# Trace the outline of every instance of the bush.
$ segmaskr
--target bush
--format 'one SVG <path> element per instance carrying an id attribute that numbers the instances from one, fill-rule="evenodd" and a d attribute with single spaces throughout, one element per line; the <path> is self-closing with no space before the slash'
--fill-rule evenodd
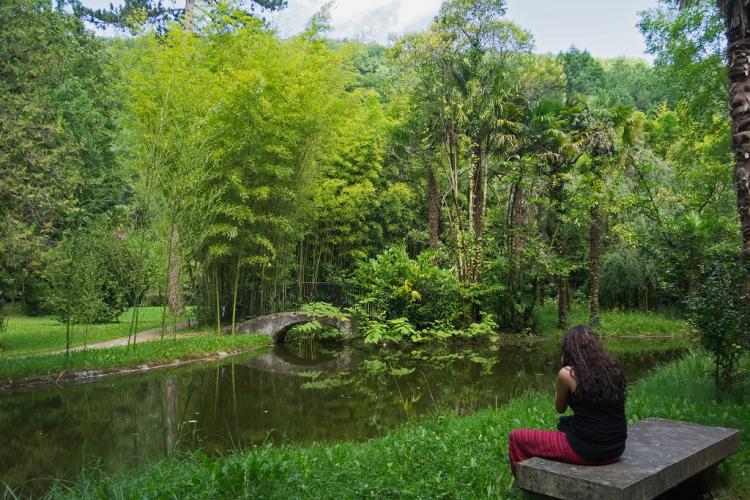
<path id="1" fill-rule="evenodd" d="M 714 376 L 717 387 L 721 393 L 727 392 L 738 373 L 740 357 L 746 352 L 750 329 L 750 298 L 742 294 L 747 271 L 741 264 L 728 260 L 716 263 L 706 272 L 702 283 L 687 301 L 692 316 L 691 321 L 701 334 L 701 344 L 714 356 Z"/>
<path id="2" fill-rule="evenodd" d="M 127 248 L 113 235 L 106 231 L 100 230 L 91 232 L 83 232 L 63 240 L 47 254 L 47 263 L 44 275 L 45 285 L 44 297 L 47 310 L 64 322 L 81 323 L 103 323 L 116 321 L 125 309 L 132 294 L 134 279 L 132 270 L 128 264 L 134 261 Z"/>
<path id="3" fill-rule="evenodd" d="M 354 275 L 354 284 L 357 291 L 355 314 L 362 319 L 377 319 L 381 321 L 389 321 L 404 318 L 418 330 L 424 329 L 435 323 L 439 323 L 456 326 L 463 315 L 461 287 L 456 278 L 453 270 L 439 267 L 433 262 L 435 255 L 432 251 L 425 251 L 415 259 L 410 259 L 404 247 L 396 247 L 388 250 L 373 259 L 359 264 Z"/>

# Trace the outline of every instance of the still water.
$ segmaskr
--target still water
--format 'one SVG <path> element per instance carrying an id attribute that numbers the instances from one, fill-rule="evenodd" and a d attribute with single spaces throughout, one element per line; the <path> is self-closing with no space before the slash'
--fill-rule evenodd
<path id="1" fill-rule="evenodd" d="M 496 346 L 415 347 L 403 350 L 337 345 L 295 347 L 278 345 L 262 356 L 235 358 L 218 363 L 89 383 L 0 395 L 0 481 L 31 494 L 43 492 L 52 478 L 74 478 L 83 467 L 98 467 L 108 472 L 134 468 L 163 457 L 173 450 L 204 449 L 208 454 L 265 443 L 359 440 L 378 436 L 410 420 L 449 411 L 464 413 L 497 406 L 530 387 L 552 392 L 555 374 L 559 368 L 559 342 L 522 341 Z M 629 381 L 639 378 L 655 365 L 678 357 L 685 350 L 675 341 L 620 341 L 609 346 L 621 361 Z"/>

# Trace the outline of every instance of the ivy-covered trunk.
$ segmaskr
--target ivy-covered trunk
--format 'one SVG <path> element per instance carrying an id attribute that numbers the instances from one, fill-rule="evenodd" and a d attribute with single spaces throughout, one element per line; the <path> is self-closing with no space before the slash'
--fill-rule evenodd
<path id="1" fill-rule="evenodd" d="M 516 289 L 519 287 L 521 279 L 521 258 L 525 244 L 524 229 L 525 225 L 525 202 L 524 198 L 525 194 L 520 177 L 514 185 L 512 193 L 511 212 L 510 223 L 511 229 L 511 233 L 509 253 L 511 256 L 511 285 Z"/>
<path id="2" fill-rule="evenodd" d="M 599 293 L 600 271 L 601 223 L 601 214 L 598 204 L 593 204 L 590 209 L 591 222 L 589 247 L 590 267 L 590 306 L 589 323 L 592 328 L 597 328 L 600 322 L 599 311 Z"/>
<path id="3" fill-rule="evenodd" d="M 439 242 L 440 199 L 436 174 L 434 166 L 431 165 L 427 167 L 428 180 L 427 185 L 428 209 L 428 223 L 430 248 L 437 249 Z"/>
<path id="4" fill-rule="evenodd" d="M 469 217 L 473 239 L 473 245 L 471 259 L 471 282 L 478 283 L 481 279 L 483 240 L 487 199 L 486 195 L 488 171 L 488 153 L 482 141 L 478 141 L 478 145 L 473 150 L 472 167 L 469 182 Z"/>

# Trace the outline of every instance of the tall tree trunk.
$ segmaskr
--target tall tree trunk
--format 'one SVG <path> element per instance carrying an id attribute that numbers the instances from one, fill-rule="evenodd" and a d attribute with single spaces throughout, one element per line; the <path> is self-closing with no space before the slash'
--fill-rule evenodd
<path id="1" fill-rule="evenodd" d="M 551 173 L 551 196 L 553 204 L 554 222 L 553 246 L 560 260 L 564 260 L 566 252 L 566 247 L 562 229 L 562 208 L 564 193 L 564 181 L 561 175 L 561 165 L 553 165 Z M 567 316 L 569 308 L 568 273 L 560 273 L 555 278 L 558 290 L 558 328 L 563 329 L 567 328 Z"/>
<path id="2" fill-rule="evenodd" d="M 512 274 L 511 276 L 512 286 L 516 288 L 519 286 L 521 277 L 521 256 L 525 243 L 523 228 L 525 225 L 524 191 L 520 180 L 515 184 L 512 196 L 510 221 L 512 234 L 510 251 Z"/>
<path id="3" fill-rule="evenodd" d="M 557 277 L 556 282 L 558 290 L 558 320 L 557 327 L 563 330 L 567 328 L 567 319 L 569 308 L 568 275 L 561 275 Z"/>
<path id="4" fill-rule="evenodd" d="M 475 175 L 473 191 L 474 192 L 473 205 L 473 213 L 472 228 L 477 239 L 481 239 L 484 231 L 484 222 L 486 210 L 486 196 L 488 161 L 486 151 L 482 148 L 478 148 L 477 153 L 476 175 Z"/>
<path id="5" fill-rule="evenodd" d="M 236 314 L 238 293 L 240 270 L 240 265 L 241 259 L 238 255 L 235 270 L 235 276 L 233 293 L 232 308 L 232 315 L 231 334 L 234 336 L 236 333 L 235 329 L 236 327 Z"/>
<path id="6" fill-rule="evenodd" d="M 742 245 L 741 257 L 745 263 L 750 264 L 750 37 L 745 26 L 737 27 L 728 22 L 727 38 L 728 42 L 728 63 L 730 82 L 729 94 L 732 123 L 733 150 L 735 157 L 735 163 L 733 179 L 737 198 L 737 206 L 739 214 Z M 743 19 L 746 23 L 750 18 L 750 8 L 746 6 L 744 2 L 735 1 L 734 9 L 742 9 Z M 745 294 L 750 301 L 750 269 L 745 279 Z"/>
<path id="7" fill-rule="evenodd" d="M 218 264 L 214 264 L 214 281 L 215 295 L 216 317 L 216 332 L 218 335 L 221 331 L 221 307 L 220 300 L 219 279 L 219 275 Z"/>
<path id="8" fill-rule="evenodd" d="M 484 223 L 484 219 L 486 208 L 487 161 L 488 160 L 485 149 L 481 144 L 475 148 L 471 175 L 470 179 L 469 208 L 470 210 L 469 217 L 474 240 L 471 270 L 471 281 L 477 283 L 481 278 L 482 254 Z"/>
<path id="9" fill-rule="evenodd" d="M 467 257 L 465 254 L 465 234 L 461 207 L 458 175 L 460 146 L 456 135 L 449 131 L 447 134 L 446 146 L 449 162 L 450 176 L 449 174 L 450 187 L 452 194 L 453 209 L 452 220 L 449 219 L 452 224 L 455 248 L 454 253 L 458 281 L 464 283 L 467 278 Z"/>
<path id="10" fill-rule="evenodd" d="M 181 270 L 180 239 L 178 231 L 174 222 L 171 228 L 169 251 L 169 264 L 167 290 L 167 297 L 170 313 L 174 315 L 183 315 L 185 307 L 181 284 Z"/>
<path id="11" fill-rule="evenodd" d="M 66 356 L 70 356 L 71 337 L 70 339 L 71 320 L 67 318 L 66 323 Z"/>
<path id="12" fill-rule="evenodd" d="M 436 174 L 434 166 L 431 165 L 427 167 L 427 193 L 429 238 L 430 248 L 437 249 L 439 245 L 439 232 L 440 210 L 440 200 Z"/>
<path id="13" fill-rule="evenodd" d="M 194 19 L 195 0 L 186 0 L 184 9 L 183 13 L 182 26 L 185 31 L 192 31 Z"/>
<path id="14" fill-rule="evenodd" d="M 590 235 L 590 250 L 589 254 L 590 260 L 590 304 L 589 325 L 593 328 L 598 327 L 600 322 L 599 313 L 599 294 L 600 272 L 600 253 L 601 231 L 601 214 L 598 204 L 594 204 L 590 209 L 591 220 Z"/>

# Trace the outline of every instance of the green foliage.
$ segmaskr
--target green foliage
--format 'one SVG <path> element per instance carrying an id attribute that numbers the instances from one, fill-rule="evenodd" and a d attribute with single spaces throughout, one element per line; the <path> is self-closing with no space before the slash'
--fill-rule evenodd
<path id="1" fill-rule="evenodd" d="M 66 230 L 75 230 L 89 220 L 115 209 L 125 201 L 130 189 L 126 182 L 128 177 L 113 152 L 118 92 L 116 74 L 102 41 L 89 34 L 79 19 L 53 7 L 51 0 L 9 0 L 0 4 L 0 25 L 4 26 L 0 49 L 0 220 L 0 279 L 7 296 L 20 299 L 27 311 L 35 312 L 38 299 L 38 285 L 45 251 L 59 240 Z"/>
<path id="2" fill-rule="evenodd" d="M 654 307 L 658 305 L 648 302 L 654 300 L 657 283 L 657 271 L 653 263 L 634 250 L 626 247 L 618 247 L 602 256 L 602 263 L 600 300 L 603 307 L 622 309 L 633 309 Z"/>
<path id="3" fill-rule="evenodd" d="M 286 342 L 308 342 L 316 340 L 324 340 L 339 337 L 341 333 L 335 328 L 316 319 L 312 321 L 292 327 L 286 335 Z M 325 302 L 311 302 L 303 305 L 300 309 L 301 312 L 313 318 L 331 318 L 343 321 L 348 319 L 341 310 L 337 307 Z"/>
<path id="4" fill-rule="evenodd" d="M 399 342 L 408 341 L 417 343 L 434 340 L 443 341 L 453 338 L 471 338 L 486 337 L 493 341 L 497 340 L 496 330 L 498 326 L 491 314 L 483 314 L 481 323 L 472 323 L 465 329 L 460 328 L 463 307 L 461 289 L 452 271 L 439 268 L 435 263 L 437 256 L 428 250 L 415 259 L 410 259 L 402 247 L 395 247 L 367 262 L 361 263 L 356 272 L 357 302 L 352 311 L 358 318 L 358 329 L 362 334 L 366 343 Z"/>
<path id="5" fill-rule="evenodd" d="M 327 317 L 328 318 L 345 319 L 344 313 L 337 307 L 331 304 L 324 302 L 312 302 L 303 305 L 300 309 L 300 312 L 315 318 Z"/>
<path id="6" fill-rule="evenodd" d="M 46 299 L 46 308 L 55 316 L 57 320 L 67 325 L 82 323 L 89 323 L 99 316 L 102 305 L 98 296 L 100 290 L 105 285 L 98 268 L 98 257 L 88 238 L 82 237 L 78 237 L 62 241 L 50 254 L 51 261 L 46 270 L 45 276 L 47 284 Z"/>
<path id="7" fill-rule="evenodd" d="M 697 290 L 688 298 L 688 305 L 692 315 L 691 320 L 700 333 L 702 345 L 713 355 L 715 364 L 714 375 L 716 386 L 722 392 L 727 392 L 736 378 L 740 367 L 739 362 L 742 356 L 750 350 L 750 300 L 745 289 L 747 272 L 746 267 L 728 259 L 717 263 L 705 270 L 705 275 Z"/>
<path id="8" fill-rule="evenodd" d="M 605 72 L 600 62 L 592 57 L 588 50 L 580 50 L 573 46 L 567 51 L 560 54 L 567 81 L 567 89 L 569 94 L 595 95 L 604 86 L 605 80 Z"/>
<path id="9" fill-rule="evenodd" d="M 2 356 L 4 357 L 8 348 L 7 349 L 6 342 L 6 336 L 8 327 L 7 323 L 7 319 L 4 308 L 5 307 L 2 298 L 2 294 L 0 294 L 0 352 L 2 352 Z"/>
<path id="10" fill-rule="evenodd" d="M 499 338 L 496 333 L 498 326 L 491 314 L 484 314 L 480 323 L 472 323 L 466 330 L 465 337 L 472 338 L 480 336 L 487 336 L 493 341 L 497 341 Z"/>
<path id="11" fill-rule="evenodd" d="M 444 269 L 435 264 L 436 255 L 428 251 L 421 254 L 415 259 L 410 258 L 404 247 L 394 247 L 384 252 L 377 257 L 361 263 L 355 270 L 353 284 L 358 293 L 356 298 L 362 309 L 366 308 L 374 315 L 386 320 L 405 318 L 418 329 L 426 328 L 436 321 L 455 326 L 462 317 L 461 288 L 455 277 L 455 272 L 450 269 Z"/>
<path id="12" fill-rule="evenodd" d="M 657 7 L 643 12 L 639 26 L 645 38 L 647 51 L 656 57 L 657 85 L 672 108 L 682 104 L 686 105 L 692 115 L 703 123 L 710 123 L 717 114 L 726 119 L 726 110 L 728 79 L 724 61 L 724 22 L 714 1 L 688 2 L 663 2 Z"/>
<path id="13" fill-rule="evenodd" d="M 161 1 L 149 0 L 127 0 L 116 6 L 110 4 L 108 8 L 94 8 L 87 6 L 85 1 L 79 0 L 65 0 L 72 6 L 75 14 L 101 28 L 110 26 L 128 30 L 134 34 L 141 32 L 147 25 L 152 25 L 162 32 L 166 30 L 170 23 L 179 20 L 189 30 L 202 10 L 207 11 L 208 17 L 218 20 L 226 17 L 235 22 L 239 19 L 248 22 L 250 17 L 258 10 L 271 12 L 285 8 L 288 0 L 223 0 L 216 2 L 190 2 L 181 7 L 170 5 L 164 5 Z"/>
<path id="14" fill-rule="evenodd" d="M 134 260 L 128 253 L 128 249 L 109 230 L 97 230 L 89 232 L 82 232 L 60 242 L 48 255 L 49 262 L 46 267 L 45 278 L 46 285 L 45 300 L 47 309 L 63 323 L 76 324 L 88 324 L 115 321 L 125 309 L 132 292 L 134 277 L 134 270 L 128 267 Z"/>

